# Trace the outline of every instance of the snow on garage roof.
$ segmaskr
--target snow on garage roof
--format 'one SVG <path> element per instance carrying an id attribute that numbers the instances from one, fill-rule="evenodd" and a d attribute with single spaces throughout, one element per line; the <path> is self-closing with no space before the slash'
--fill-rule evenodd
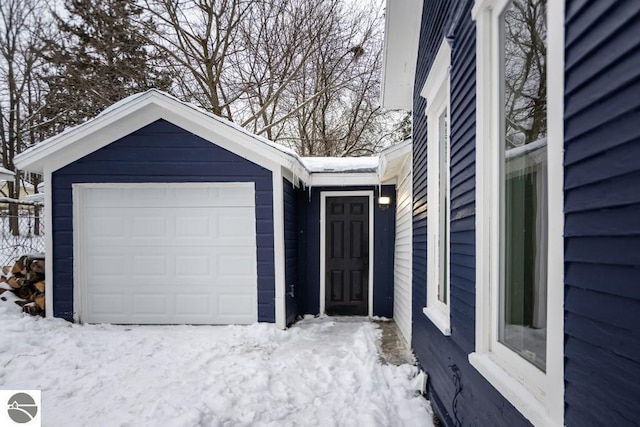
<path id="1" fill-rule="evenodd" d="M 331 172 L 335 173 L 362 172 L 376 172 L 379 162 L 379 156 L 373 157 L 303 157 L 301 160 L 307 170 L 312 173 L 316 173 Z"/>

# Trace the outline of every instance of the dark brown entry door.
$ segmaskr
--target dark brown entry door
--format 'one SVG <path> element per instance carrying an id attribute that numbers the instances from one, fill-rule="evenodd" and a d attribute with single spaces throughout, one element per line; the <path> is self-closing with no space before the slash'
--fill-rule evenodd
<path id="1" fill-rule="evenodd" d="M 326 237 L 325 306 L 326 315 L 368 315 L 369 247 L 369 197 L 348 196 L 350 197 L 327 197 L 326 202 Z"/>

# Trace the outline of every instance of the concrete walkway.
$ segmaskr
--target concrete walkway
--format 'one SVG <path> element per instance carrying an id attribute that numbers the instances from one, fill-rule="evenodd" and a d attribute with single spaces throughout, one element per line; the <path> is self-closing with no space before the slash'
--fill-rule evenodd
<path id="1" fill-rule="evenodd" d="M 415 358 L 404 338 L 401 334 L 397 326 L 393 320 L 376 320 L 374 322 L 382 332 L 381 348 L 380 357 L 381 361 L 386 364 L 390 364 L 398 366 L 406 363 L 411 364 L 415 364 Z"/>

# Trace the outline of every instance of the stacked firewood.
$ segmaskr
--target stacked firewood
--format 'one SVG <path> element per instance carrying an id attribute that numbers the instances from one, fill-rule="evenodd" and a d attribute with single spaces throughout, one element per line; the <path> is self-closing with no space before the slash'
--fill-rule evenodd
<path id="1" fill-rule="evenodd" d="M 11 266 L 2 267 L 2 275 L 0 275 L 0 283 L 6 283 L 11 289 L 7 290 L 13 292 L 19 299 L 14 302 L 23 307 L 23 312 L 33 315 L 45 315 L 45 261 L 43 255 L 37 254 L 35 255 L 26 255 L 21 257 Z M 0 294 L 6 290 L 0 288 Z"/>

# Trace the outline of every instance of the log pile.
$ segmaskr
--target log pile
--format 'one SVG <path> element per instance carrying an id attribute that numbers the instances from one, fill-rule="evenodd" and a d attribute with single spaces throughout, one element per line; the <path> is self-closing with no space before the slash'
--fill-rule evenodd
<path id="1" fill-rule="evenodd" d="M 0 283 L 4 283 L 9 286 L 0 287 L 0 295 L 5 292 L 12 292 L 19 298 L 14 302 L 22 307 L 24 312 L 33 315 L 45 316 L 45 264 L 44 255 L 36 255 L 25 255 L 21 257 L 11 266 L 2 267 L 2 273 L 0 276 Z"/>

